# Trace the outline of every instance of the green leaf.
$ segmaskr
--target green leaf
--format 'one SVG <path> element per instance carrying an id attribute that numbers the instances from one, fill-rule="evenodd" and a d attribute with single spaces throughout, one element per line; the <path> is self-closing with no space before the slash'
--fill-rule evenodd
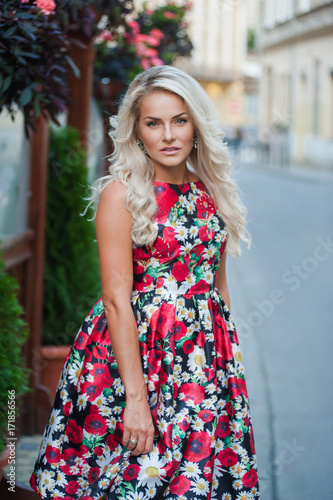
<path id="1" fill-rule="evenodd" d="M 20 106 L 24 107 L 25 106 L 30 102 L 33 96 L 33 94 L 30 88 L 28 87 L 22 91 L 22 92 L 20 96 L 19 101 Z"/>
<path id="2" fill-rule="evenodd" d="M 5 92 L 8 88 L 10 85 L 12 78 L 11 76 L 7 76 L 3 82 L 2 88 L 2 92 Z"/>
<path id="3" fill-rule="evenodd" d="M 14 26 L 13 26 L 4 32 L 3 31 L 2 35 L 4 38 L 8 38 L 16 31 L 17 27 L 16 25 Z"/>
<path id="4" fill-rule="evenodd" d="M 73 70 L 74 74 L 76 78 L 80 78 L 81 74 L 79 69 L 74 62 L 70 57 L 66 55 L 65 58 Z"/>

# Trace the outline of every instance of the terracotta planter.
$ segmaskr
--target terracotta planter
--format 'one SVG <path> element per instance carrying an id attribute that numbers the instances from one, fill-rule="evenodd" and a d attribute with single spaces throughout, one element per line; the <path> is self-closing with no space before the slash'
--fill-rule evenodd
<path id="1" fill-rule="evenodd" d="M 50 392 L 51 398 L 54 399 L 61 372 L 71 346 L 41 346 L 41 355 L 43 360 L 40 375 L 40 383 L 48 388 Z"/>

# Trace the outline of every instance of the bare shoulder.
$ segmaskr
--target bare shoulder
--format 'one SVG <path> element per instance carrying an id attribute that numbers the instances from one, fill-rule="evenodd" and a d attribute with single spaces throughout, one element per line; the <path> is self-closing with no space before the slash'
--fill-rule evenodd
<path id="1" fill-rule="evenodd" d="M 117 180 L 113 180 L 113 181 L 108 183 L 104 188 L 101 194 L 100 201 L 100 202 L 107 203 L 112 203 L 119 202 L 125 198 L 126 193 L 128 189 L 123 183 Z"/>
<path id="2" fill-rule="evenodd" d="M 102 221 L 105 223 L 106 219 L 111 223 L 116 223 L 115 219 L 121 219 L 122 224 L 131 225 L 131 216 L 125 205 L 125 196 L 128 189 L 126 186 L 119 181 L 115 180 L 105 186 L 101 194 L 101 195 L 96 215 L 96 226 Z"/>

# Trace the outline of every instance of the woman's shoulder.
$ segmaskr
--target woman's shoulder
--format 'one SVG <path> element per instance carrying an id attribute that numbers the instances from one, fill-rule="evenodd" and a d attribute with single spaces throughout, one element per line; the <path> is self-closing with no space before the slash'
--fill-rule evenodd
<path id="1" fill-rule="evenodd" d="M 124 199 L 125 196 L 128 189 L 129 188 L 119 180 L 118 179 L 114 179 L 106 183 L 101 193 L 100 200 L 113 200 L 113 202 L 119 202 L 119 201 Z"/>

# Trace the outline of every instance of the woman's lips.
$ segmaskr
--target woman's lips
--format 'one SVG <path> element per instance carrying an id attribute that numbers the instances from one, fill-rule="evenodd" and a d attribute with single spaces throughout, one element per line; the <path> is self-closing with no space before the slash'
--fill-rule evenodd
<path id="1" fill-rule="evenodd" d="M 172 147 L 168 148 L 163 148 L 160 152 L 167 155 L 172 155 L 178 153 L 180 150 L 180 148 Z"/>

